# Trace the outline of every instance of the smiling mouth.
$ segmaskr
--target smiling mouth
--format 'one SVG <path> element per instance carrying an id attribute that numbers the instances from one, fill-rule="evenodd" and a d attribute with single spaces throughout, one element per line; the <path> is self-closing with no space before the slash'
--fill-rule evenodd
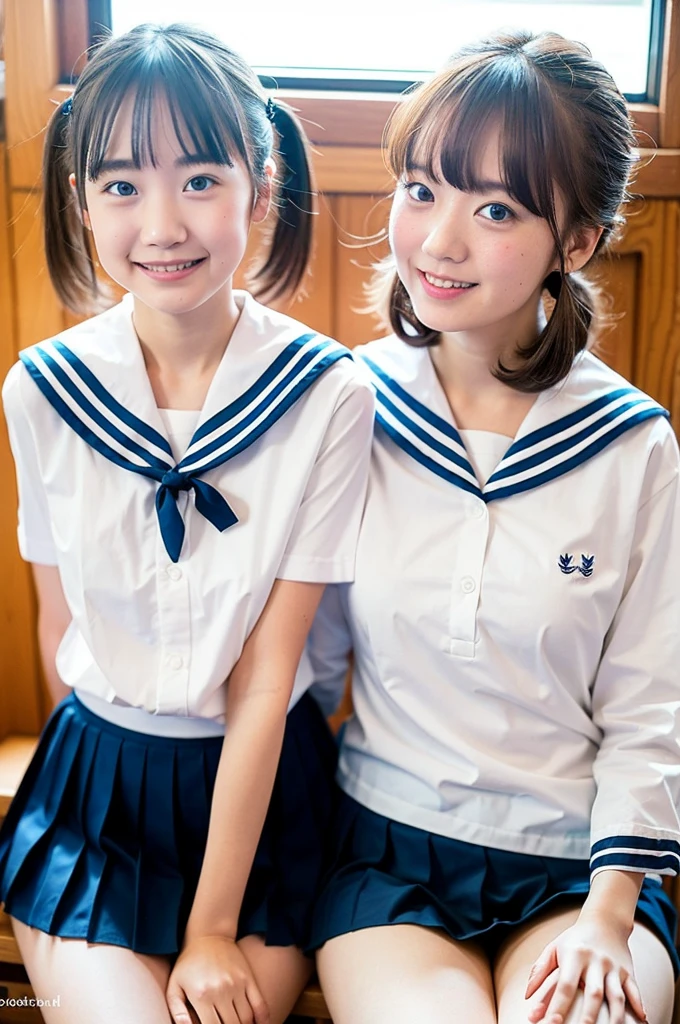
<path id="1" fill-rule="evenodd" d="M 433 286 L 445 289 L 469 289 L 475 287 L 474 283 L 441 278 L 426 272 L 421 271 L 426 281 Z"/>
<path id="2" fill-rule="evenodd" d="M 146 270 L 156 273 L 174 273 L 194 267 L 205 261 L 205 258 L 181 262 L 160 264 L 161 263 L 148 263 L 136 262 L 136 265 Z"/>

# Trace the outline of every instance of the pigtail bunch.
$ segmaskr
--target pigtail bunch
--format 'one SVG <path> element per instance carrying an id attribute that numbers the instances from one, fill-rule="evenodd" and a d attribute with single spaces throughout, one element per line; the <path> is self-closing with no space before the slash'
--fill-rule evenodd
<path id="1" fill-rule="evenodd" d="M 43 155 L 43 202 L 44 244 L 49 274 L 58 296 L 63 305 L 77 313 L 96 310 L 102 289 L 98 283 L 87 232 L 69 178 L 74 168 L 71 145 L 73 114 L 73 101 L 70 97 L 56 108 L 48 124 Z"/>
<path id="2" fill-rule="evenodd" d="M 272 300 L 295 293 L 303 280 L 309 261 L 312 245 L 314 205 L 314 191 L 308 143 L 302 126 L 291 108 L 282 102 L 274 102 L 270 97 L 266 105 L 266 113 L 274 128 L 278 139 L 277 153 L 281 164 L 277 177 L 277 193 L 273 201 L 277 218 L 272 235 L 268 257 L 255 276 L 257 294 Z"/>

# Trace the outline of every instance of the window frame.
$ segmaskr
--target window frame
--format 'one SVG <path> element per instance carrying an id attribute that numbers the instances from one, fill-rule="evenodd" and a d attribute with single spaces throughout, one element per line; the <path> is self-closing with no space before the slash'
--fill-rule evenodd
<path id="1" fill-rule="evenodd" d="M 36 189 L 34 168 L 41 162 L 35 151 L 42 149 L 42 133 L 52 105 L 66 99 L 73 87 L 62 83 L 65 68 L 77 70 L 78 62 L 89 42 L 88 0 L 7 0 L 7 93 L 11 100 L 6 109 L 7 135 L 11 188 Z M 279 92 L 300 113 L 319 156 L 316 162 L 319 185 L 327 191 L 368 192 L 381 181 L 383 192 L 387 175 L 379 151 L 384 125 L 398 98 L 393 95 L 288 89 Z M 668 198 L 680 195 L 680 0 L 666 0 L 658 103 L 629 104 L 641 143 L 642 155 L 646 164 L 638 176 L 637 188 L 642 195 Z M 104 9 L 109 0 L 98 0 Z"/>

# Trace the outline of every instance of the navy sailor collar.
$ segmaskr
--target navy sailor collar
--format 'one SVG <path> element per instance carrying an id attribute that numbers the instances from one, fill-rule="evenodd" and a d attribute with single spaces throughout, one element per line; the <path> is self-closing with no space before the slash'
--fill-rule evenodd
<path id="1" fill-rule="evenodd" d="M 222 532 L 238 521 L 224 496 L 200 477 L 241 453 L 277 422 L 333 363 L 352 354 L 337 342 L 303 328 L 296 321 L 264 309 L 243 293 L 236 293 L 242 312 L 213 379 L 188 450 L 176 464 L 157 408 L 131 318 L 131 299 L 59 337 L 40 343 L 20 353 L 20 359 L 38 388 L 65 422 L 96 451 L 120 467 L 157 481 L 156 506 L 163 542 L 172 561 L 179 559 L 186 529 L 176 503 L 180 490 L 194 490 L 196 509 Z"/>
<path id="2" fill-rule="evenodd" d="M 578 357 L 567 380 L 539 394 L 505 455 L 485 485 L 481 488 L 426 348 L 413 348 L 393 338 L 363 347 L 358 354 L 367 367 L 376 392 L 377 437 L 386 436 L 420 464 L 441 478 L 488 503 L 533 489 L 562 476 L 591 459 L 629 429 L 650 418 L 670 415 L 657 403 L 624 380 L 587 352 Z"/>

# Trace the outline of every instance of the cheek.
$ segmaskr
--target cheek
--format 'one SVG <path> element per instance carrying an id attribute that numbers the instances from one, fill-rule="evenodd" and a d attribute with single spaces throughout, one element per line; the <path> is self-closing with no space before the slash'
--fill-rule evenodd
<path id="1" fill-rule="evenodd" d="M 533 293 L 542 283 L 550 270 L 550 253 L 544 252 L 542 247 L 528 241 L 520 244 L 509 243 L 505 245 L 494 247 L 488 254 L 486 262 L 487 267 L 493 266 L 495 274 L 499 280 L 506 282 L 507 287 L 525 294 Z"/>
<path id="2" fill-rule="evenodd" d="M 400 213 L 396 199 L 390 217 L 388 232 L 388 238 L 391 251 L 398 265 L 401 259 L 411 251 L 418 243 L 412 220 Z"/>

